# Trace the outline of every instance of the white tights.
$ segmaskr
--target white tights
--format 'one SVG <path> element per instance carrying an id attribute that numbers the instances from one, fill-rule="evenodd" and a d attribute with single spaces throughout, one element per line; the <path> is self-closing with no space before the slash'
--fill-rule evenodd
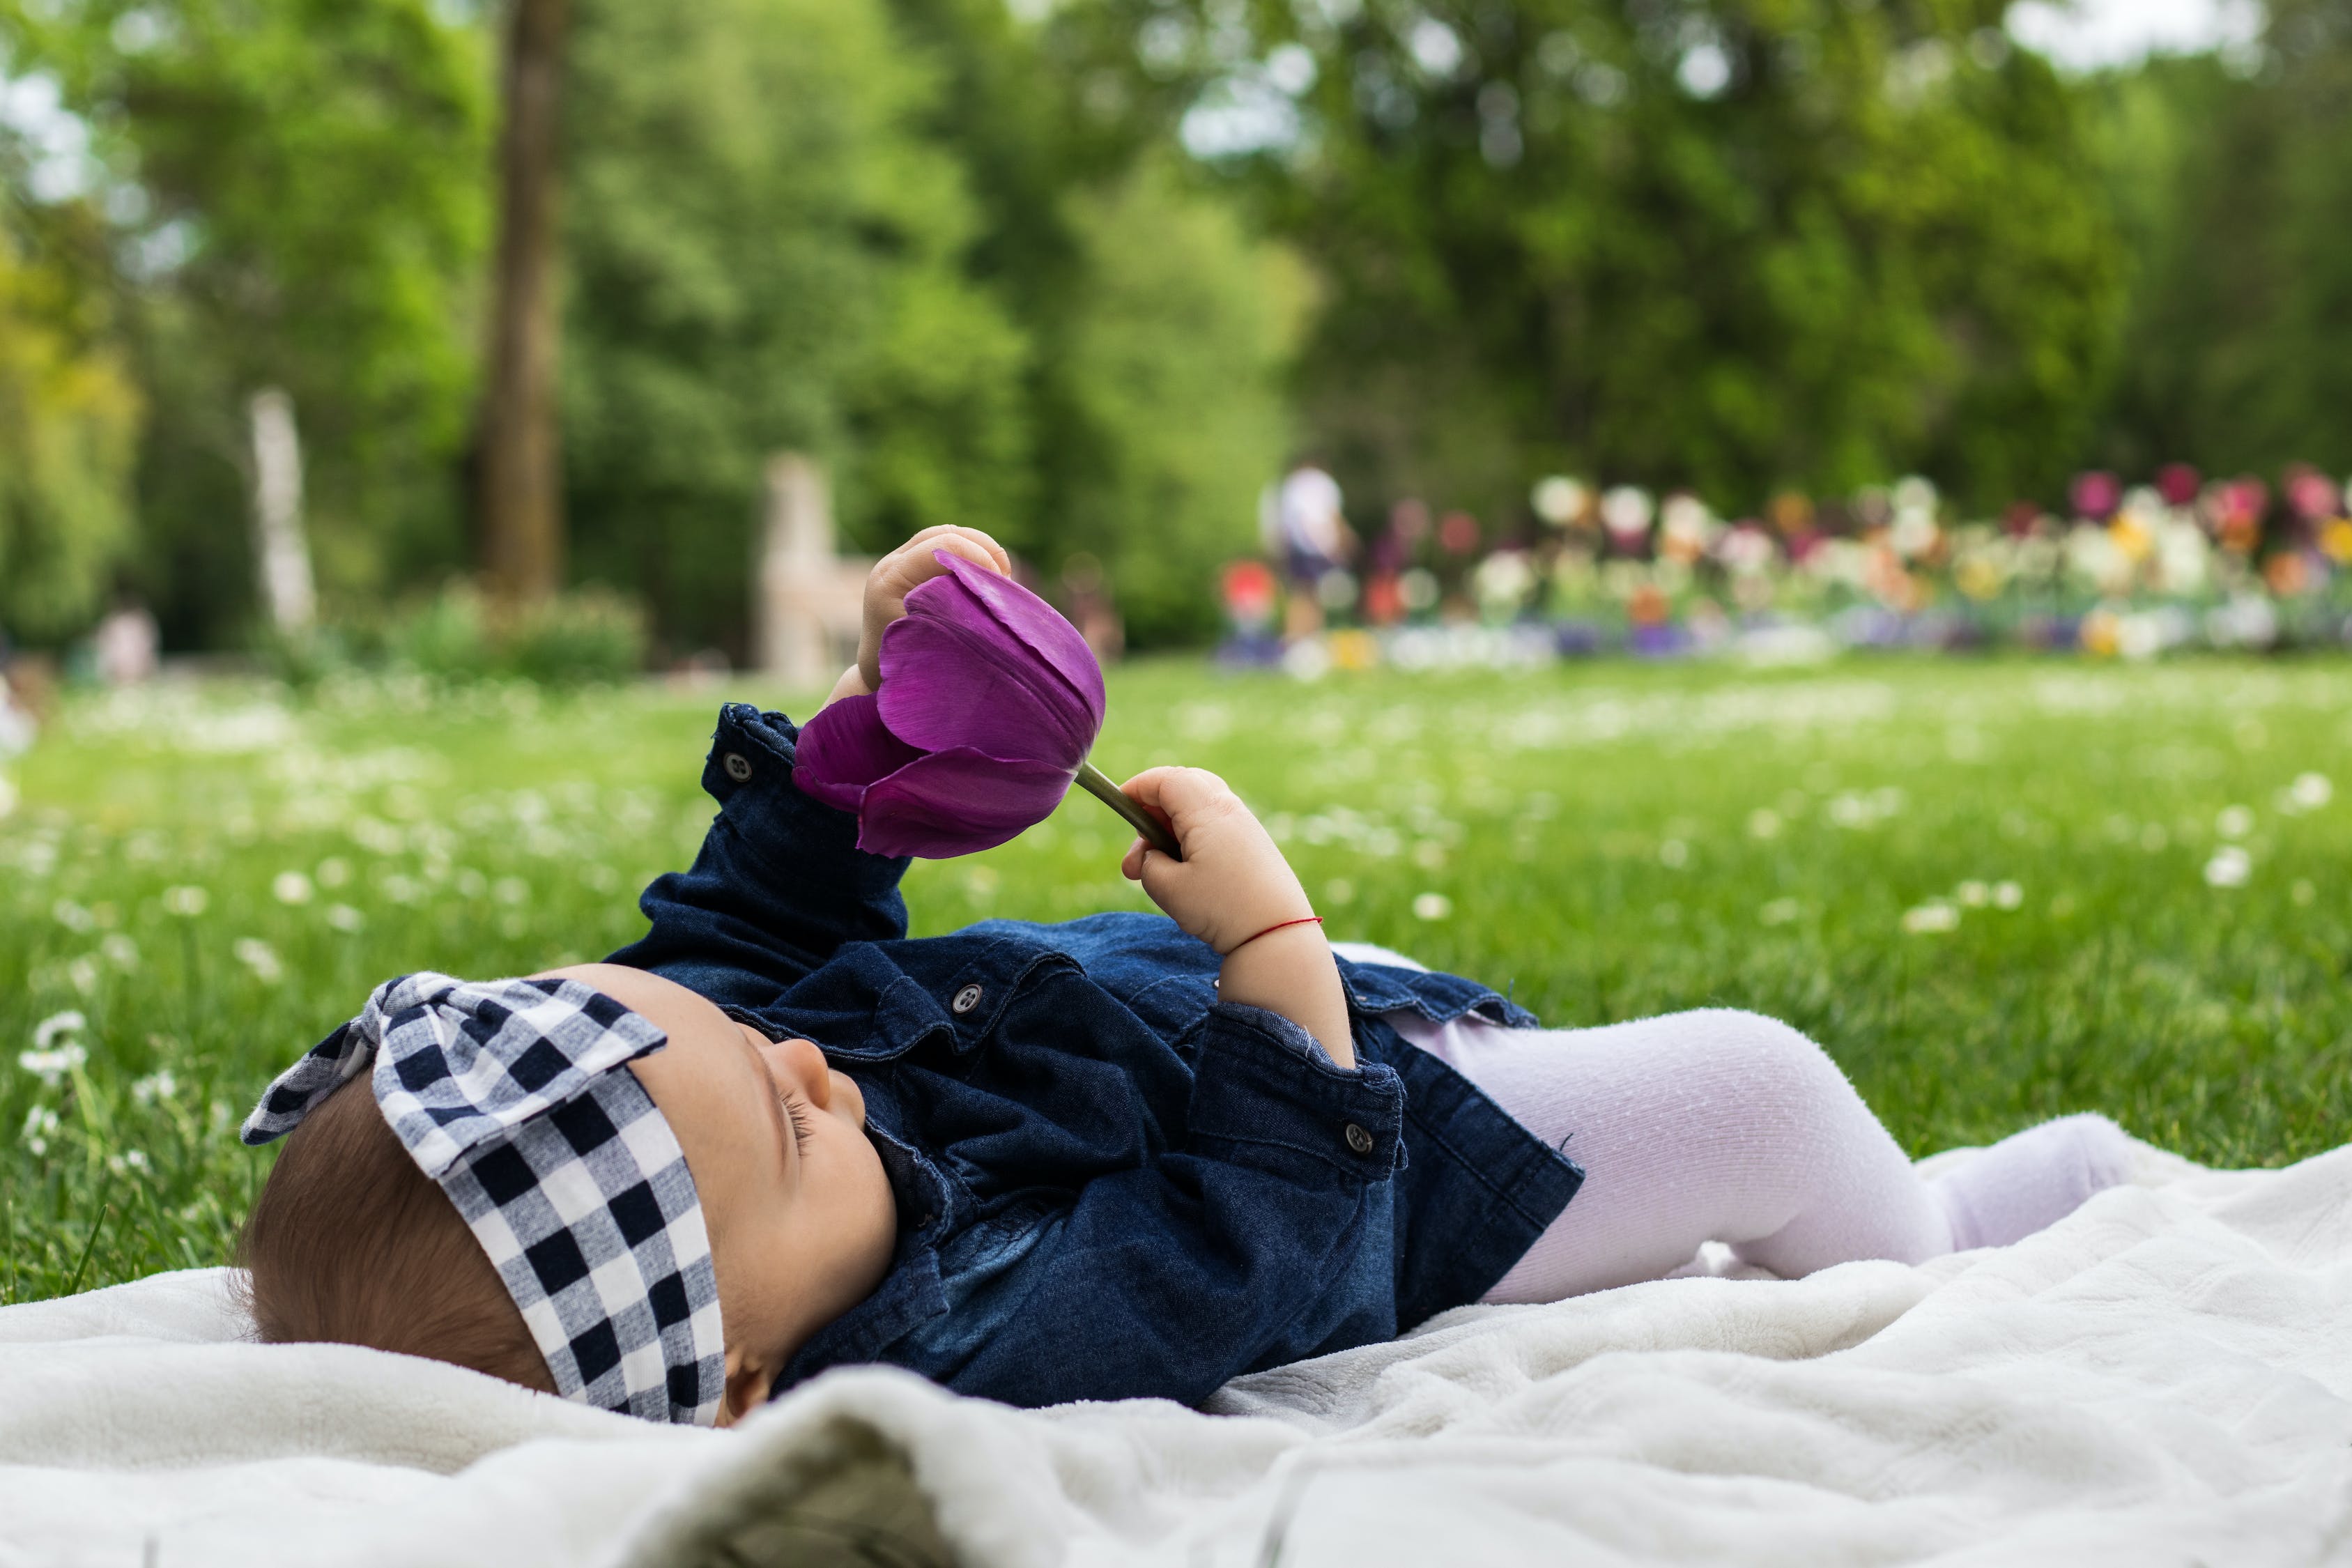
<path id="1" fill-rule="evenodd" d="M 1588 1173 L 1584 1188 L 1484 1300 L 1498 1302 L 1543 1301 L 1660 1277 L 1688 1262 L 1705 1241 L 1727 1242 L 1739 1258 L 1789 1279 L 1852 1259 L 1880 1258 L 1914 1263 L 1955 1250 L 2009 1244 L 2063 1216 L 2093 1193 L 2127 1178 L 2129 1141 L 2104 1117 L 2073 1116 L 2013 1135 L 1934 1183 L 1924 1181 L 1828 1055 L 1792 1027 L 1750 1013 L 1708 1009 L 1583 1030 L 1513 1030 L 1471 1017 L 1440 1027 L 1407 1013 L 1388 1016 L 1406 1039 L 1447 1061 L 1528 1129 L 1578 1162 Z"/>

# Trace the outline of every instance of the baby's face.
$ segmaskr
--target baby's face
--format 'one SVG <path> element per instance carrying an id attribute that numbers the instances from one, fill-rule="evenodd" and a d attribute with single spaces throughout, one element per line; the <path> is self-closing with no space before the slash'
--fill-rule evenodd
<path id="1" fill-rule="evenodd" d="M 872 1292 L 886 1272 L 898 1232 L 894 1198 L 878 1156 L 865 1134 L 863 1095 L 851 1079 L 829 1069 L 819 1048 L 807 1040 L 772 1041 L 684 986 L 644 971 L 591 963 L 551 973 L 595 987 L 649 1020 L 669 1036 L 667 1048 L 629 1064 L 677 1136 L 695 1181 L 711 1242 L 728 1353 L 728 1397 L 720 1424 L 730 1423 L 762 1403 L 782 1366 L 811 1334 Z"/>

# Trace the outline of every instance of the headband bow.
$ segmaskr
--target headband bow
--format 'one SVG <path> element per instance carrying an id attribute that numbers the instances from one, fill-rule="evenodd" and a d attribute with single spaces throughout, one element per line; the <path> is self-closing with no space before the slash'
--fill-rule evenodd
<path id="1" fill-rule="evenodd" d="M 314 1108 L 364 1068 L 383 1117 L 419 1168 L 447 1194 L 498 1270 L 565 1398 L 650 1419 L 708 1426 L 716 1421 L 724 1383 L 723 1340 L 715 1274 L 699 1198 L 673 1131 L 633 1073 L 614 1070 L 667 1044 L 667 1036 L 644 1017 L 576 980 L 540 979 L 467 983 L 430 972 L 385 982 L 362 1010 L 276 1079 L 242 1128 L 243 1142 L 257 1147 L 289 1132 Z"/>

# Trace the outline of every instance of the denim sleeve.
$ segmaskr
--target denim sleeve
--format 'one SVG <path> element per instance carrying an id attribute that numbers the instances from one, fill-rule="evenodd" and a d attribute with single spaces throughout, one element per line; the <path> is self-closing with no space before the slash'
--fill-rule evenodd
<path id="1" fill-rule="evenodd" d="M 702 777 L 703 786 L 720 806 L 690 869 L 658 877 L 639 900 L 652 928 L 645 937 L 612 954 L 609 961 L 663 974 L 719 1003 L 751 1007 L 766 1004 L 851 941 L 896 941 L 907 933 L 906 910 L 898 887 L 909 861 L 858 851 L 855 817 L 799 793 L 792 780 L 798 729 L 782 715 L 733 703 L 722 710 Z"/>
<path id="2" fill-rule="evenodd" d="M 1158 1396 L 1195 1405 L 1239 1373 L 1396 1332 L 1391 1248 L 1393 1175 L 1402 1160 L 1402 1081 L 1378 1062 L 1341 1070 L 1297 1025 L 1258 1008 L 1220 1004 L 1207 1020 L 1184 1140 L 1143 1166 L 1087 1184 L 1072 1207 L 1046 1223 L 1021 1265 L 943 1324 L 927 1373 L 958 1391 L 1030 1407 L 1078 1399 Z"/>

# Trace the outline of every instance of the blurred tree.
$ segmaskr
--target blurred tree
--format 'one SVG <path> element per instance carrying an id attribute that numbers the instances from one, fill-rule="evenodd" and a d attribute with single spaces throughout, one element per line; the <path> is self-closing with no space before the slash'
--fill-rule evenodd
<path id="1" fill-rule="evenodd" d="M 1257 488 L 1283 459 L 1289 425 L 1286 377 L 1303 321 L 1304 279 L 1294 260 L 1249 235 L 1233 195 L 1171 153 L 1173 118 L 1130 81 L 1119 37 L 1104 33 L 1096 7 L 1062 7 L 1025 23 L 1002 0 L 893 0 L 902 27 L 941 73 L 925 124 L 964 164 L 977 215 L 967 269 L 1009 305 L 1033 345 L 1024 413 L 1034 434 L 1030 508 L 1008 520 L 1007 542 L 1038 562 L 1053 588 L 1074 555 L 1090 555 L 1105 568 L 1134 646 L 1195 640 L 1215 626 L 1215 566 L 1254 547 Z"/>
<path id="2" fill-rule="evenodd" d="M 1304 365 L 1305 418 L 1360 488 L 1517 513 L 1529 475 L 1561 465 L 1608 479 L 1696 485 L 1725 506 L 1746 506 L 1785 483 L 1837 491 L 1921 464 L 1982 502 L 2054 483 L 2074 454 L 2114 326 L 2117 276 L 2105 209 L 2082 198 L 2090 173 L 2070 95 L 2044 61 L 2007 46 L 2000 0 L 1435 0 L 1412 6 L 1117 0 L 1096 10 L 1139 101 L 1181 119 L 1190 142 L 1242 178 L 1319 269 L 1328 300 Z"/>
<path id="3" fill-rule="evenodd" d="M 1003 309 L 961 270 L 973 219 L 956 162 L 923 136 L 919 120 L 936 79 L 898 34 L 881 0 L 714 0 L 682 11 L 631 0 L 578 0 L 569 88 L 583 110 L 568 118 L 566 474 L 577 573 L 650 595 L 661 633 L 674 644 L 743 648 L 753 525 L 764 458 L 780 448 L 809 449 L 830 462 L 848 536 L 868 543 L 938 521 L 962 521 L 1016 533 L 1028 447 L 1019 395 L 1027 346 Z"/>
<path id="4" fill-rule="evenodd" d="M 2342 243 L 2343 214 L 2352 206 L 2352 138 L 2344 133 L 2344 103 L 2352 97 L 2352 4 L 2345 0 L 2272 0 L 2263 49 L 2243 58 L 2160 58 L 2089 81 L 2108 199 L 2125 216 L 2135 278 L 2116 373 L 2093 448 L 2094 459 L 2133 473 L 2178 458 L 2214 471 L 2275 471 L 2298 458 L 2341 467 L 2352 462 L 2352 252 Z"/>
<path id="5" fill-rule="evenodd" d="M 1071 219 L 1083 259 L 1080 285 L 1065 304 L 1068 321 L 1052 372 L 1067 420 L 1065 516 L 1055 542 L 1097 554 L 1108 574 L 1131 640 L 1140 646 L 1207 640 L 1215 634 L 1219 611 L 1212 588 L 1221 563 L 1255 550 L 1257 495 L 1286 458 L 1290 427 L 1280 380 L 1304 318 L 1308 290 L 1303 271 L 1287 253 L 1252 240 L 1229 205 L 1189 190 L 1165 161 L 1146 159 L 1115 185 L 1073 197 Z"/>
<path id="6" fill-rule="evenodd" d="M 0 216 L 0 628 L 18 639 L 51 643 L 81 629 L 100 607 L 130 537 L 132 460 L 139 416 L 139 397 L 109 338 L 105 295 L 89 285 L 103 270 L 87 264 L 104 240 L 95 216 L 82 203 L 39 211 L 17 200 L 26 183 L 18 147 L 0 142 L 0 186 L 8 195 Z"/>
<path id="7" fill-rule="evenodd" d="M 0 0 L 14 68 L 52 72 L 95 135 L 140 384 L 149 389 L 152 417 L 139 468 L 140 538 L 133 567 L 178 644 L 227 641 L 252 609 L 245 416 L 250 393 L 273 384 L 292 394 L 303 432 L 310 527 L 324 589 L 345 599 L 379 595 L 461 554 L 453 480 L 472 384 L 474 299 L 485 226 L 488 125 L 485 58 L 478 31 L 433 0 Z"/>

